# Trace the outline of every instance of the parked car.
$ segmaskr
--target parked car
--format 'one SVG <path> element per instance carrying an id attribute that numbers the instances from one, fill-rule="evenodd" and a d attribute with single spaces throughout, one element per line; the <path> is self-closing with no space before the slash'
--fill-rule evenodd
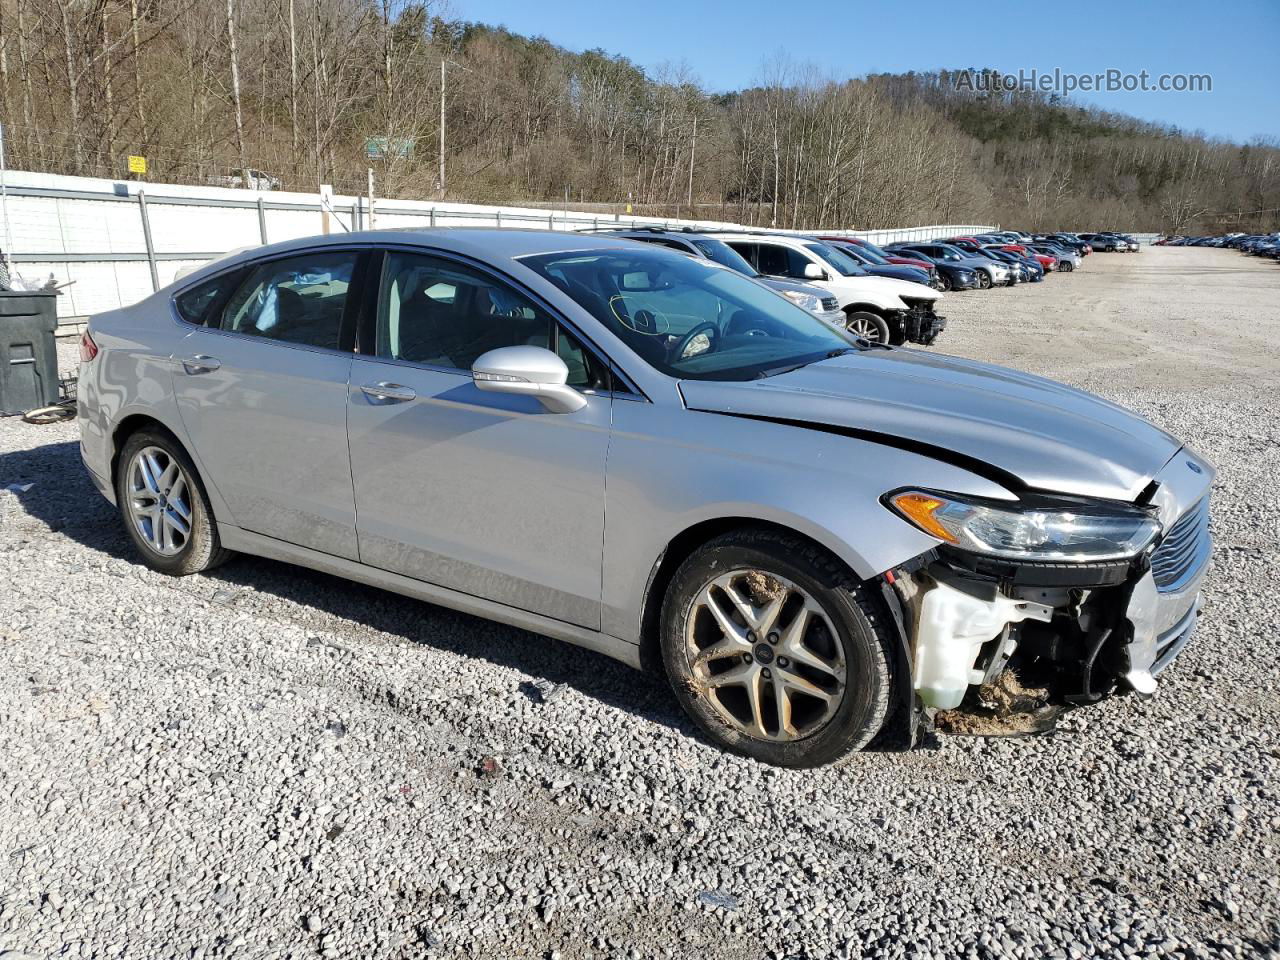
<path id="1" fill-rule="evenodd" d="M 1120 248 L 1120 242 L 1118 238 L 1101 234 L 1089 233 L 1079 234 L 1081 239 L 1088 243 L 1094 251 L 1110 253 L 1115 252 Z"/>
<path id="2" fill-rule="evenodd" d="M 885 262 L 878 262 L 880 258 L 844 237 L 816 235 L 816 239 L 840 251 L 861 266 L 864 271 L 870 275 L 909 281 L 939 289 L 936 270 Z"/>
<path id="3" fill-rule="evenodd" d="M 960 250 L 969 256 L 982 258 L 1010 266 L 1008 285 L 1012 286 L 1030 281 L 1030 275 L 1026 266 L 1021 259 L 989 247 L 985 247 L 972 238 L 952 238 L 943 242 Z"/>
<path id="4" fill-rule="evenodd" d="M 1082 257 L 1075 252 L 1054 244 L 1033 242 L 1027 245 L 1028 250 L 1035 255 L 1053 258 L 1056 263 L 1056 269 L 1060 272 L 1071 272 L 1081 265 Z"/>
<path id="5" fill-rule="evenodd" d="M 243 173 L 247 174 L 248 188 L 261 191 L 280 190 L 283 184 L 280 178 L 258 170 L 248 169 Z M 237 188 L 246 187 L 246 177 L 238 168 L 225 175 L 209 177 L 206 182 L 210 185 Z"/>
<path id="6" fill-rule="evenodd" d="M 858 265 L 830 246 L 808 237 L 778 234 L 725 232 L 717 235 L 762 274 L 806 281 L 825 289 L 837 297 L 846 316 L 846 327 L 849 332 L 877 343 L 901 344 L 907 342 L 929 345 L 933 343 L 945 327 L 946 319 L 936 313 L 935 306 L 941 295 L 936 290 L 906 281 L 868 276 Z"/>
<path id="7" fill-rule="evenodd" d="M 1071 251 L 1082 257 L 1088 255 L 1091 251 L 1090 245 L 1071 234 L 1057 233 L 1056 234 L 1038 235 L 1034 238 L 1035 242 L 1049 243 Z"/>
<path id="8" fill-rule="evenodd" d="M 735 251 L 721 240 L 686 229 L 673 230 L 654 227 L 584 231 L 604 234 L 662 246 L 690 255 L 713 261 L 759 281 L 826 322 L 838 327 L 845 327 L 848 317 L 841 311 L 838 299 L 827 291 L 808 283 L 760 274 Z"/>
<path id="9" fill-rule="evenodd" d="M 153 570 L 178 576 L 206 571 L 240 552 L 293 563 L 570 642 L 663 675 L 705 736 L 725 749 L 789 768 L 827 764 L 870 743 L 911 744 L 924 708 L 975 710 L 975 685 L 1013 674 L 1050 704 L 1087 703 L 1127 691 L 1147 696 L 1193 632 L 1210 548 L 1208 509 L 1213 467 L 1170 435 L 1113 404 L 1037 377 L 973 361 L 858 342 L 734 271 L 672 251 L 607 237 L 520 230 L 444 229 L 331 235 L 269 245 L 208 266 L 130 306 L 91 317 L 82 338 L 78 412 L 82 455 L 92 482 L 117 509 L 138 557 Z"/>
<path id="10" fill-rule="evenodd" d="M 863 250 L 881 258 L 888 263 L 918 267 L 922 269 L 928 270 L 934 265 L 928 258 L 903 256 L 894 253 L 862 238 L 848 237 L 848 242 L 857 245 Z"/>
<path id="11" fill-rule="evenodd" d="M 894 244 L 890 249 L 908 251 L 928 257 L 936 263 L 949 263 L 972 270 L 977 275 L 980 289 L 988 289 L 993 286 L 1006 285 L 1011 277 L 1009 267 L 986 258 L 976 257 L 969 253 L 951 245 L 935 241 L 927 243 Z"/>

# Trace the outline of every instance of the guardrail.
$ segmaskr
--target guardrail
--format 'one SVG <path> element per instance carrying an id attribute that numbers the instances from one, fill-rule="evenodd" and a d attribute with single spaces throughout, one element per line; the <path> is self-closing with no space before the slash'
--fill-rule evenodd
<path id="1" fill-rule="evenodd" d="M 59 319 L 69 321 L 136 301 L 169 283 L 184 265 L 197 265 L 232 250 L 327 232 L 340 232 L 373 228 L 475 225 L 567 231 L 613 227 L 752 229 L 735 223 L 420 201 L 378 200 L 371 205 L 367 198 L 264 192 L 78 178 L 9 171 L 5 176 L 4 235 L 13 238 L 8 259 L 28 281 L 52 274 L 56 282 L 68 284 L 59 300 Z M 993 229 L 974 225 L 935 225 L 887 230 L 830 232 L 864 237 L 878 243 L 918 240 Z"/>

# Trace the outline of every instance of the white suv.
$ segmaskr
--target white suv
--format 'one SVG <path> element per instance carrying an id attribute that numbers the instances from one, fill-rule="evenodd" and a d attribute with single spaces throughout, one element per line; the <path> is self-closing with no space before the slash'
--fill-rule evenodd
<path id="1" fill-rule="evenodd" d="M 942 294 L 925 285 L 895 279 L 871 276 L 850 258 L 827 244 L 809 237 L 743 232 L 716 235 L 745 258 L 760 274 L 799 280 L 827 289 L 837 297 L 848 331 L 874 342 L 898 345 L 909 341 L 926 345 L 933 343 L 946 324 L 934 309 Z"/>

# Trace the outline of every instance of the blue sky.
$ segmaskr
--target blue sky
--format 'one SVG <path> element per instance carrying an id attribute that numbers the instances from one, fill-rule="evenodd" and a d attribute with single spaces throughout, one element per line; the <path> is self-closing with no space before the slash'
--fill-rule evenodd
<path id="1" fill-rule="evenodd" d="M 542 36 L 573 51 L 597 47 L 624 55 L 645 68 L 684 61 L 707 89 L 724 92 L 758 80 L 762 62 L 778 53 L 837 77 L 949 67 L 993 67 L 1013 74 L 1020 69 L 1094 74 L 1112 68 L 1131 73 L 1212 75 L 1211 93 L 1147 92 L 1074 94 L 1077 101 L 1242 142 L 1256 135 L 1280 136 L 1280 2 L 1276 0 L 1234 0 L 1214 3 L 1166 2 L 1089 3 L 1078 0 L 914 0 L 868 3 L 857 0 L 641 0 L 451 0 L 450 12 L 463 19 L 503 25 L 519 33 Z"/>

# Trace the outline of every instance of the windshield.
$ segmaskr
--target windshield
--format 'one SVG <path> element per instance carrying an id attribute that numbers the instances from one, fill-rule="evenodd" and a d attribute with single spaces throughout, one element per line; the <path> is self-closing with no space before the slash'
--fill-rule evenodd
<path id="1" fill-rule="evenodd" d="M 715 265 L 662 250 L 621 251 L 612 249 L 534 255 L 520 258 L 521 263 L 562 290 L 655 369 L 671 377 L 710 380 L 749 380 L 778 373 L 855 348 L 857 342 L 754 280 Z"/>
<path id="2" fill-rule="evenodd" d="M 955 247 L 948 244 L 939 244 L 938 248 L 945 259 L 954 261 L 968 258 L 969 254 Z"/>
<path id="3" fill-rule="evenodd" d="M 696 237 L 688 237 L 689 241 L 710 260 L 720 264 L 746 276 L 755 277 L 760 274 L 739 254 L 725 243 L 710 238 Z"/>
<path id="4" fill-rule="evenodd" d="M 841 251 L 822 243 L 805 243 L 805 248 L 818 256 L 844 276 L 867 276 L 866 271 L 861 265 Z"/>

